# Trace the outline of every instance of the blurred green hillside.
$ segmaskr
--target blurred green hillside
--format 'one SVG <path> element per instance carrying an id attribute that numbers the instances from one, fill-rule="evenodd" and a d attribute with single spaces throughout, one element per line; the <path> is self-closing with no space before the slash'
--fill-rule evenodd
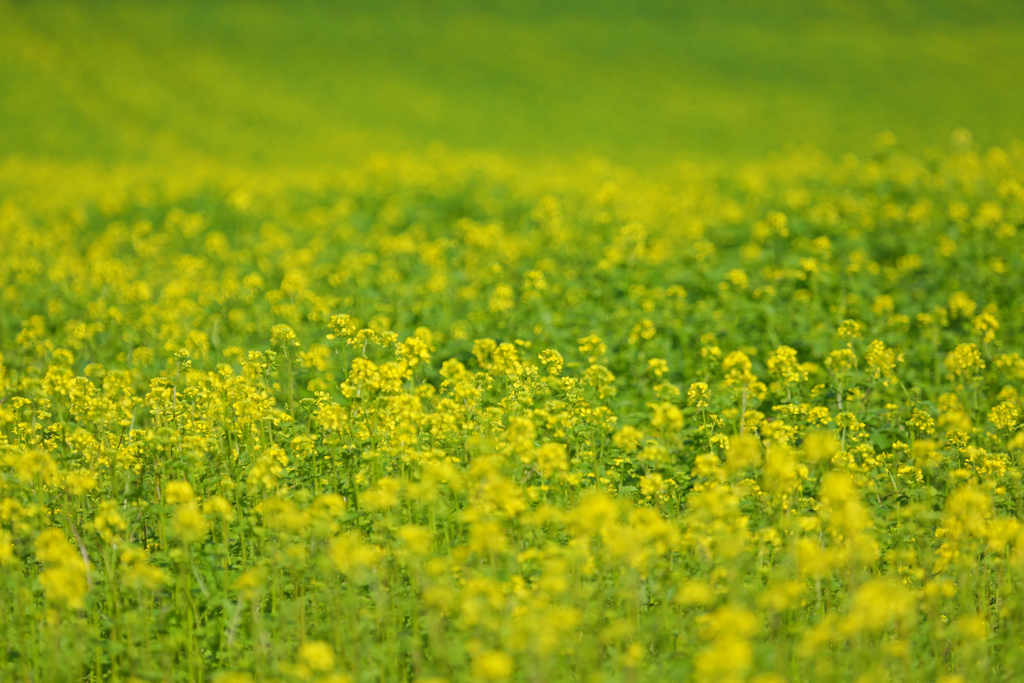
<path id="1" fill-rule="evenodd" d="M 0 0 L 0 158 L 107 164 L 219 163 L 249 167 L 304 167 L 351 163 L 374 151 L 419 151 L 436 142 L 456 150 L 489 150 L 524 158 L 559 158 L 591 152 L 636 167 L 680 158 L 731 159 L 765 155 L 790 143 L 811 144 L 833 153 L 867 150 L 878 131 L 891 130 L 911 149 L 944 142 L 955 127 L 968 127 L 983 146 L 1020 139 L 1024 111 L 1024 2 L 984 1 L 678 2 L 342 2 L 251 0 L 244 2 L 32 2 Z"/>

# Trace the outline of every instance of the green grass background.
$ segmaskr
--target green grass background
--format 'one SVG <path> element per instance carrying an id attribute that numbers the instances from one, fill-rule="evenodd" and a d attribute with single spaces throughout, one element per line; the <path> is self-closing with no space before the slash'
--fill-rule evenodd
<path id="1" fill-rule="evenodd" d="M 659 164 L 678 159 L 732 159 L 762 156 L 792 143 L 814 145 L 832 153 L 868 151 L 877 132 L 890 129 L 912 150 L 944 143 L 954 127 L 968 127 L 982 145 L 1005 144 L 1024 136 L 1024 3 L 1011 0 L 894 0 L 641 2 L 518 0 L 514 2 L 322 2 L 309 0 L 36 2 L 0 0 L 0 159 L 119 164 L 219 163 L 250 167 L 318 167 L 352 163 L 375 151 L 419 151 L 436 142 L 452 149 L 493 151 L 527 159 L 596 154 L 629 166 Z"/>

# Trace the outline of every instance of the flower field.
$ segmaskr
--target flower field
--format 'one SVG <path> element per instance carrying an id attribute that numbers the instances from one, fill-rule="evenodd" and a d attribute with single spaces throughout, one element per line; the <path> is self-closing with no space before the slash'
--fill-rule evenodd
<path id="1" fill-rule="evenodd" d="M 873 155 L 835 160 L 807 151 L 744 166 L 686 167 L 655 182 L 605 163 L 538 169 L 483 155 L 382 156 L 354 171 L 270 181 L 242 175 L 192 184 L 106 182 L 83 200 L 7 200 L 0 219 L 0 679 L 25 681 L 686 681 L 1009 681 L 1024 672 L 1024 433 L 1022 429 L 1024 149 L 981 149 L 961 130 L 944 151 L 912 156 L 884 136 Z"/>
<path id="2" fill-rule="evenodd" d="M 1018 683 L 1024 676 L 1024 143 L 1024 5 L 1016 0 L 789 0 L 482 1 L 132 0 L 0 0 L 0 683 Z"/>

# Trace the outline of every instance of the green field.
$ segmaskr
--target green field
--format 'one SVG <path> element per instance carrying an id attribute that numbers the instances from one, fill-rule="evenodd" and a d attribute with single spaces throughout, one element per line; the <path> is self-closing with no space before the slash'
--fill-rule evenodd
<path id="1" fill-rule="evenodd" d="M 913 150 L 944 144 L 953 128 L 967 127 L 984 146 L 1018 139 L 1024 104 L 1020 64 L 1024 63 L 1024 8 L 1017 2 L 638 2 L 393 3 L 247 2 L 4 2 L 0 3 L 0 156 L 102 163 L 208 163 L 269 166 L 348 165 L 376 152 L 420 152 L 435 142 L 456 150 L 493 151 L 528 159 L 594 154 L 628 165 L 662 164 L 680 159 L 750 159 L 796 144 L 811 144 L 833 154 L 870 151 L 875 134 L 890 130 Z"/>
<path id="2" fill-rule="evenodd" d="M 968 683 L 1024 679 L 1024 125 L 1024 5 L 1008 2 L 633 3 L 19 2 L 0 0 L 0 681 L 120 683 L 833 683 Z"/>

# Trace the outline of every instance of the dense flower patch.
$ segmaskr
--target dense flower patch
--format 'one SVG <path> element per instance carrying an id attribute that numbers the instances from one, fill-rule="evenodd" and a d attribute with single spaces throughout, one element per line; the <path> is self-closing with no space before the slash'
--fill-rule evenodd
<path id="1" fill-rule="evenodd" d="M 174 192 L 160 184 L 115 185 L 84 203 L 5 202 L 0 213 L 0 674 L 11 680 L 260 681 L 603 681 L 1000 680 L 1024 673 L 1024 502 L 1022 454 L 1024 152 L 975 149 L 963 132 L 949 151 L 918 159 L 884 145 L 874 158 L 832 161 L 811 153 L 715 172 L 685 168 L 655 183 L 596 163 L 569 170 L 518 169 L 492 159 L 385 159 L 356 172 L 272 185 L 251 177 Z"/>

